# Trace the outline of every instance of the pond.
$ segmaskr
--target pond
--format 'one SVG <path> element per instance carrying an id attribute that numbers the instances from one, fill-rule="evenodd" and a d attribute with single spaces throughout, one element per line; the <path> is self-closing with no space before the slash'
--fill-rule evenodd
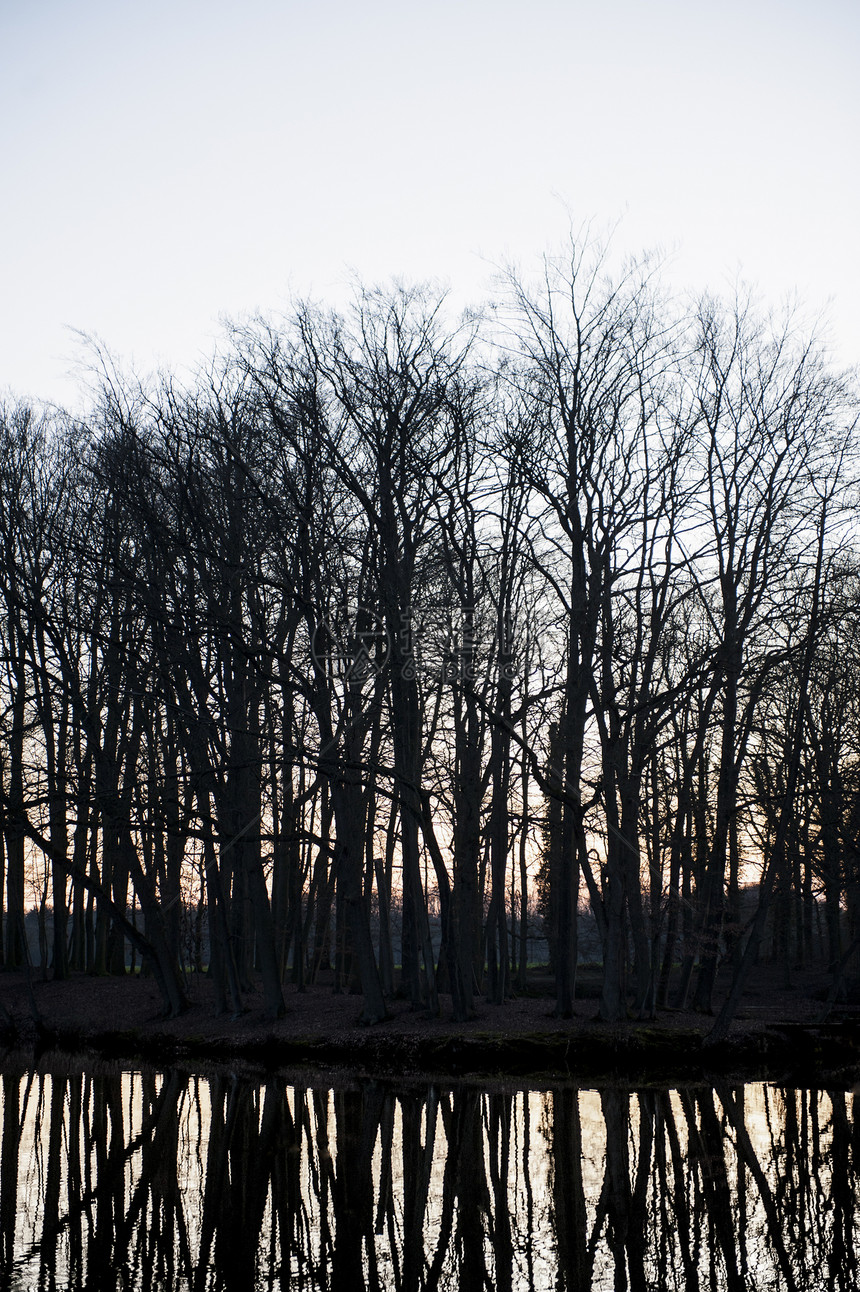
<path id="1" fill-rule="evenodd" d="M 236 1289 L 445 1289 L 554 1292 L 559 1289 L 854 1289 L 858 1284 L 858 1174 L 860 1135 L 858 1095 L 850 1091 L 780 1088 L 763 1084 L 634 1089 L 613 1085 L 587 1090 L 561 1082 L 543 1090 L 512 1085 L 442 1084 L 290 1075 L 259 1080 L 238 1072 L 142 1071 L 50 1060 L 50 1070 L 28 1068 L 6 1056 L 0 1081 L 0 1289 Z"/>

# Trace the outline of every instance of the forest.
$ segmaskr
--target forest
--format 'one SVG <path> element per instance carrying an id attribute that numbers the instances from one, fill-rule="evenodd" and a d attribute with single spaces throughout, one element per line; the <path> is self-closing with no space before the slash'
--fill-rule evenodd
<path id="1" fill-rule="evenodd" d="M 613 267 L 606 253 L 574 244 L 533 278 L 507 271 L 485 308 L 454 319 L 444 291 L 424 285 L 357 286 L 347 307 L 298 302 L 287 315 L 238 321 L 226 328 L 216 356 L 191 379 L 134 376 L 93 341 L 86 413 L 7 398 L 0 408 L 0 880 L 3 966 L 27 962 L 26 912 L 40 911 L 51 975 L 152 973 L 168 1015 L 184 1011 L 191 971 L 210 975 L 220 1011 L 236 1013 L 257 981 L 272 1019 L 283 1014 L 285 989 L 331 973 L 335 990 L 361 993 L 363 1021 L 379 1022 L 396 994 L 418 1009 L 470 1018 L 478 998 L 500 1003 L 529 984 L 531 938 L 544 937 L 560 1018 L 573 1008 L 585 913 L 598 933 L 601 1019 L 646 1018 L 680 1002 L 711 1013 L 718 973 L 731 975 L 714 1031 L 727 1028 L 756 958 L 827 966 L 836 981 L 860 974 L 860 558 L 856 520 L 860 476 L 857 374 L 840 371 L 800 310 L 772 311 L 749 293 L 678 300 L 648 256 Z"/>

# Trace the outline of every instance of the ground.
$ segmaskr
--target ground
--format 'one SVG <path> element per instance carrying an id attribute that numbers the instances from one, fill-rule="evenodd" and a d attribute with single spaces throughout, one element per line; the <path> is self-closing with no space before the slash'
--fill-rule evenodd
<path id="1" fill-rule="evenodd" d="M 209 982 L 198 976 L 190 981 L 191 1008 L 179 1018 L 163 1019 L 155 981 L 134 976 L 122 979 L 76 975 L 66 982 L 32 980 L 32 996 L 24 973 L 0 971 L 0 1046 L 92 1049 L 126 1058 L 248 1061 L 271 1069 L 311 1064 L 397 1075 L 487 1073 L 519 1076 L 616 1074 L 649 1079 L 694 1078 L 721 1074 L 849 1081 L 860 1079 L 860 1024 L 851 1012 L 827 1010 L 828 977 L 822 972 L 795 973 L 787 986 L 782 969 L 757 969 L 726 1042 L 715 1050 L 702 1046 L 713 1020 L 691 1012 L 663 1011 L 656 1020 L 609 1026 L 596 1021 L 596 998 L 577 999 L 572 1019 L 555 1018 L 549 978 L 536 973 L 530 990 L 497 1007 L 478 999 L 474 1019 L 454 1024 L 446 997 L 436 1019 L 398 999 L 389 1002 L 390 1018 L 370 1027 L 360 1025 L 361 997 L 334 993 L 325 981 L 302 992 L 286 986 L 286 1016 L 274 1022 L 265 1016 L 261 993 L 248 992 L 245 1011 L 237 1017 L 214 1014 Z M 582 985 L 589 991 L 598 981 L 584 972 Z"/>

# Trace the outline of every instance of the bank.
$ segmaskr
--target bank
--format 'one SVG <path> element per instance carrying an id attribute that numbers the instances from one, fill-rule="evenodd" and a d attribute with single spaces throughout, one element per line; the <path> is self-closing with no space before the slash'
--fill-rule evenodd
<path id="1" fill-rule="evenodd" d="M 189 983 L 190 1008 L 178 1018 L 161 1017 L 157 988 L 149 979 L 76 976 L 65 982 L 34 980 L 21 973 L 0 972 L 0 1046 L 9 1051 L 86 1051 L 128 1062 L 243 1063 L 268 1071 L 309 1067 L 398 1077 L 504 1077 L 524 1081 L 569 1078 L 584 1082 L 615 1077 L 641 1084 L 720 1080 L 762 1080 L 809 1086 L 850 1086 L 860 1081 L 860 1013 L 854 1005 L 828 1001 L 826 974 L 797 975 L 793 983 L 778 981 L 765 969 L 757 974 L 726 1039 L 714 1046 L 707 1041 L 713 1019 L 682 1010 L 661 1011 L 657 1018 L 607 1025 L 596 1018 L 596 1001 L 586 978 L 571 1018 L 556 1018 L 547 982 L 538 978 L 530 990 L 497 1007 L 479 1000 L 473 1017 L 461 1024 L 452 1020 L 449 1002 L 443 998 L 439 1017 L 410 1009 L 405 1000 L 390 1001 L 390 1018 L 371 1027 L 359 1025 L 360 997 L 333 992 L 330 984 L 319 983 L 302 992 L 287 986 L 285 1017 L 274 1021 L 265 1016 L 259 991 L 248 991 L 246 1008 L 239 1016 L 217 1015 L 205 977 Z"/>

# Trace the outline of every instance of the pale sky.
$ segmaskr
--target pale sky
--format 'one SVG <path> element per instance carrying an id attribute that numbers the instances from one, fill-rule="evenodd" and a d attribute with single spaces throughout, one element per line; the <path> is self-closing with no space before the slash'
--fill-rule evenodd
<path id="1" fill-rule="evenodd" d="M 76 403 L 74 328 L 95 333 L 137 369 L 193 364 L 209 354 L 220 331 L 219 317 L 284 309 L 293 294 L 343 300 L 350 269 L 372 283 L 395 275 L 448 282 L 456 300 L 479 302 L 488 293 L 494 265 L 513 258 L 527 270 L 564 238 L 570 221 L 606 228 L 621 220 L 613 241 L 620 255 L 660 245 L 673 253 L 669 274 L 678 288 L 729 290 L 740 276 L 776 305 L 795 288 L 815 314 L 829 302 L 831 337 L 840 363 L 860 362 L 860 4 L 855 0 L 605 0 L 604 4 L 570 0 L 316 0 L 0 0 L 0 391 Z"/>

